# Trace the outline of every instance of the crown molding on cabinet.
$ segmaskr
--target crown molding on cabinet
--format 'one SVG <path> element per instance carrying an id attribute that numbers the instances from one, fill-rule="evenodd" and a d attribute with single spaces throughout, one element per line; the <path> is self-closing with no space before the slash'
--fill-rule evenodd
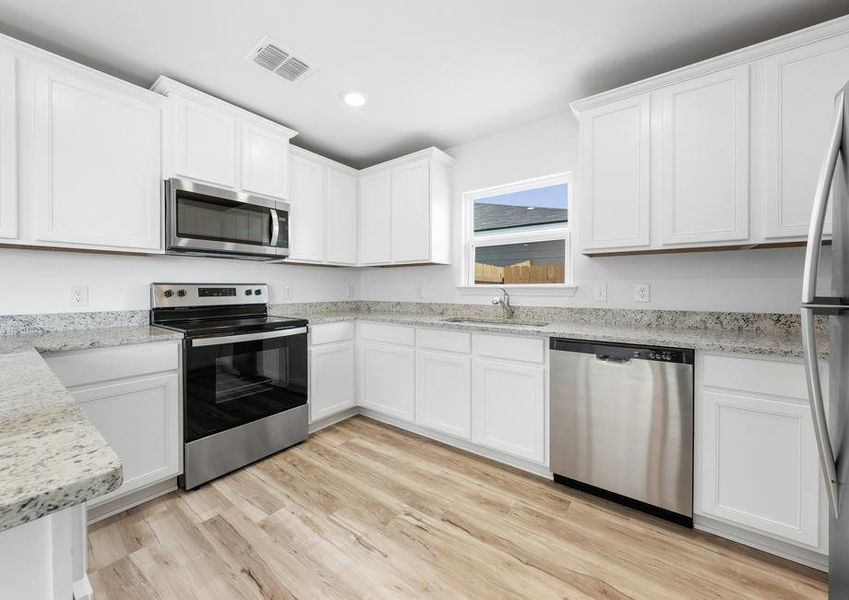
<path id="1" fill-rule="evenodd" d="M 650 92 L 665 86 L 705 75 L 710 73 L 753 62 L 790 49 L 846 33 L 849 22 L 849 16 L 844 16 L 775 38 L 733 51 L 667 72 L 574 101 L 569 105 L 576 117 L 583 112 L 593 108 L 640 94 Z"/>

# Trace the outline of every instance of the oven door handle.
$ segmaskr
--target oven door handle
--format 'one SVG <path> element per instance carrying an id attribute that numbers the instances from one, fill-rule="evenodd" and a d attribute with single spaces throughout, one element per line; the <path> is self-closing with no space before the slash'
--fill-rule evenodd
<path id="1" fill-rule="evenodd" d="M 293 335 L 306 334 L 308 330 L 307 326 L 290 329 L 255 333 L 192 339 L 191 341 L 192 347 L 199 347 L 221 345 L 260 340 L 288 337 Z"/>

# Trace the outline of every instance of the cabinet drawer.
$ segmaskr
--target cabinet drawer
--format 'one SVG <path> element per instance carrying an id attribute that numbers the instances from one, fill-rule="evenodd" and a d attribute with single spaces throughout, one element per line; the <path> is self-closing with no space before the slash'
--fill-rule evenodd
<path id="1" fill-rule="evenodd" d="M 469 354 L 471 348 L 471 336 L 469 333 L 454 331 L 448 331 L 433 329 L 416 329 L 416 341 L 418 347 L 439 350 Z"/>
<path id="2" fill-rule="evenodd" d="M 154 373 L 177 370 L 179 363 L 179 341 L 158 343 L 140 344 L 116 347 L 100 348 L 60 353 L 46 356 L 46 361 L 65 387 L 71 387 L 105 381 L 121 379 Z"/>
<path id="3" fill-rule="evenodd" d="M 359 332 L 361 339 L 380 342 L 411 346 L 415 345 L 415 331 L 412 327 L 390 324 L 362 322 L 358 324 Z"/>
<path id="4" fill-rule="evenodd" d="M 706 355 L 703 357 L 704 379 L 704 386 L 714 387 L 807 400 L 808 396 L 804 367 L 801 363 L 728 356 Z"/>
<path id="5" fill-rule="evenodd" d="M 311 345 L 315 346 L 323 344 L 345 341 L 353 339 L 354 329 L 354 322 L 337 322 L 335 323 L 329 323 L 310 325 L 310 333 Z"/>
<path id="6" fill-rule="evenodd" d="M 545 359 L 545 340 L 539 339 L 483 334 L 475 334 L 474 339 L 474 349 L 476 355 L 509 360 L 537 363 L 543 363 Z"/>

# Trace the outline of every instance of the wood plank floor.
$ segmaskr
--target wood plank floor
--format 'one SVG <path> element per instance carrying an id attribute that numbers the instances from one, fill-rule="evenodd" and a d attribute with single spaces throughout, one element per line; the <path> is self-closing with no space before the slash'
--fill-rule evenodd
<path id="1" fill-rule="evenodd" d="M 521 472 L 359 416 L 312 435 L 307 442 L 191 492 L 176 492 L 94 525 L 89 532 L 89 570 L 97 600 L 165 599 L 402 598 L 603 598 L 607 599 L 826 598 L 826 575 L 718 538 L 672 525 L 601 501 Z"/>

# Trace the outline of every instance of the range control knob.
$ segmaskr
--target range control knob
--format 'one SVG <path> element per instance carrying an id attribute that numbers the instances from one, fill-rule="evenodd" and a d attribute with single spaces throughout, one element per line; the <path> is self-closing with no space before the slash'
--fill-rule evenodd
<path id="1" fill-rule="evenodd" d="M 187 295 L 187 291 L 184 289 L 180 289 L 177 293 L 178 297 L 184 297 Z"/>
<path id="2" fill-rule="evenodd" d="M 171 298 L 174 294 L 173 290 L 170 289 L 166 289 L 163 294 L 166 298 Z"/>
<path id="3" fill-rule="evenodd" d="M 261 289 L 255 289 L 254 292 L 255 295 L 261 295 L 262 291 Z"/>
<path id="4" fill-rule="evenodd" d="M 249 296 L 252 295 L 253 291 L 250 289 L 246 289 L 244 293 L 244 294 Z"/>

